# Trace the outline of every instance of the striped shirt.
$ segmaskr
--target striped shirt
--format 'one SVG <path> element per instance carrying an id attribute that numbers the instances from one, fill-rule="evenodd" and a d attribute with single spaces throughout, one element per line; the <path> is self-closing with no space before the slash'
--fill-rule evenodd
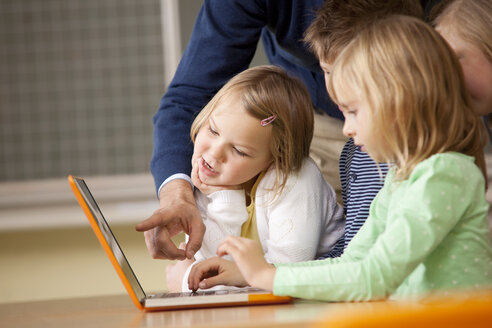
<path id="1" fill-rule="evenodd" d="M 389 167 L 383 163 L 376 164 L 368 154 L 362 151 L 359 147 L 355 145 L 351 137 L 345 145 L 342 151 L 339 162 L 342 197 L 344 205 L 344 213 L 346 217 L 345 231 L 344 235 L 339 239 L 334 247 L 323 258 L 340 256 L 350 241 L 361 228 L 369 214 L 369 209 L 373 199 L 383 186 L 385 177 Z"/>

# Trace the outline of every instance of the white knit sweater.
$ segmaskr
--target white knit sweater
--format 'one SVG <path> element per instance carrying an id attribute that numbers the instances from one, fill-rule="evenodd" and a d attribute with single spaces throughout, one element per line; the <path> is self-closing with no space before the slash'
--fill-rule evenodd
<path id="1" fill-rule="evenodd" d="M 344 233 L 344 221 L 342 205 L 337 204 L 334 189 L 325 182 L 319 169 L 312 159 L 306 157 L 300 170 L 296 173 L 289 175 L 282 193 L 277 198 L 272 190 L 275 182 L 275 170 L 272 168 L 267 171 L 257 188 L 255 198 L 255 205 L 257 228 L 260 240 L 266 260 L 271 263 L 281 263 L 313 260 L 319 255 L 327 253 Z M 206 229 L 201 249 L 195 254 L 196 262 L 215 256 L 217 247 L 227 235 L 240 236 L 242 224 L 249 218 L 246 207 L 244 190 L 224 190 L 215 192 L 207 196 L 196 189 L 195 198 L 204 222 Z M 191 266 L 185 274 L 183 281 L 183 290 L 187 291 L 187 281 Z"/>

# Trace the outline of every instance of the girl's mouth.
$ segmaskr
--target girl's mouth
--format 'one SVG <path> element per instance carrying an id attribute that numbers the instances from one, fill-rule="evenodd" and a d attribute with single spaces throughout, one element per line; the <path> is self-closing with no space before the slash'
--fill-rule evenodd
<path id="1" fill-rule="evenodd" d="M 213 167 L 206 161 L 205 161 L 203 157 L 202 156 L 200 163 L 200 171 L 202 171 L 205 175 L 209 176 L 213 176 L 218 174 L 217 173 Z"/>
<path id="2" fill-rule="evenodd" d="M 208 163 L 208 161 L 207 163 L 204 159 L 203 161 L 204 165 L 210 170 L 214 172 L 215 171 Z"/>

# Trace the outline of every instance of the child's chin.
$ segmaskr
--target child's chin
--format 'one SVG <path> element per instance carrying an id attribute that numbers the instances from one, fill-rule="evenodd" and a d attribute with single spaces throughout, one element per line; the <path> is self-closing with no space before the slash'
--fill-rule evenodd
<path id="1" fill-rule="evenodd" d="M 204 174 L 200 175 L 199 174 L 200 181 L 204 184 L 210 187 L 214 187 L 218 186 L 218 185 L 217 181 L 216 181 L 210 177 L 209 177 Z"/>

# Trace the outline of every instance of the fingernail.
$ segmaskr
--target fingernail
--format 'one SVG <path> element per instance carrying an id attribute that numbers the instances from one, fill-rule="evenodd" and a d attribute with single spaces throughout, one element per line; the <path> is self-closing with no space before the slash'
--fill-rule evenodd
<path id="1" fill-rule="evenodd" d="M 203 281 L 199 283 L 199 288 L 200 288 L 204 289 L 206 286 L 205 281 L 204 283 Z"/>

